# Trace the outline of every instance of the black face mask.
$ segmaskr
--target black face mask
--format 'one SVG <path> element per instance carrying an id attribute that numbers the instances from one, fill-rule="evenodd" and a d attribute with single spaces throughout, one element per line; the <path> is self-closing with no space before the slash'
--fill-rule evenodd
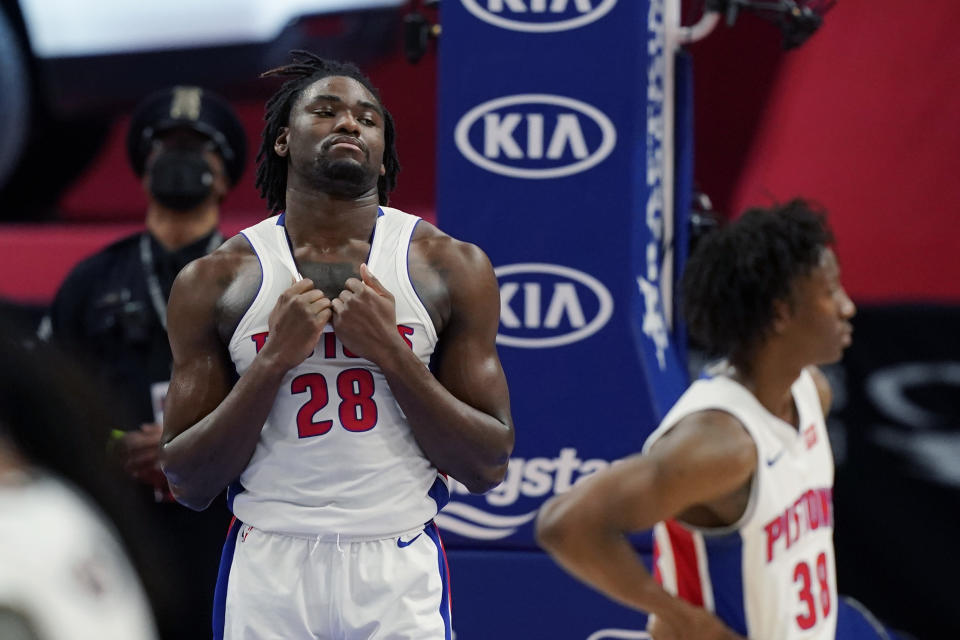
<path id="1" fill-rule="evenodd" d="M 177 211 L 187 211 L 198 206 L 210 195 L 214 180 L 214 175 L 202 152 L 195 150 L 169 149 L 161 152 L 155 159 L 150 168 L 150 193 L 161 205 Z"/>

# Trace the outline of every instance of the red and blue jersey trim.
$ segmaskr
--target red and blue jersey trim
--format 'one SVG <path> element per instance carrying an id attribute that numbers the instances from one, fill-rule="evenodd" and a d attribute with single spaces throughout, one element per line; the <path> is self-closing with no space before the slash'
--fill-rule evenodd
<path id="1" fill-rule="evenodd" d="M 442 586 L 442 594 L 439 612 L 444 622 L 445 632 L 444 640 L 452 640 L 451 603 L 449 569 L 445 552 L 440 536 L 439 531 L 435 523 L 432 521 L 425 526 L 424 531 L 437 547 L 438 553 L 438 570 L 441 578 Z"/>
<path id="2" fill-rule="evenodd" d="M 654 537 L 654 577 L 664 586 L 675 590 L 676 595 L 686 601 L 714 612 L 729 628 L 746 637 L 747 631 L 743 578 L 743 544 L 739 531 L 724 535 L 710 536 L 692 531 L 675 520 L 663 522 L 669 550 L 661 548 L 665 537 Z"/>
<path id="3" fill-rule="evenodd" d="M 218 574 L 214 595 L 212 623 L 214 640 L 223 640 L 224 635 L 226 602 L 230 571 L 235 553 L 237 539 L 243 523 L 234 517 L 231 522 L 222 554 Z"/>

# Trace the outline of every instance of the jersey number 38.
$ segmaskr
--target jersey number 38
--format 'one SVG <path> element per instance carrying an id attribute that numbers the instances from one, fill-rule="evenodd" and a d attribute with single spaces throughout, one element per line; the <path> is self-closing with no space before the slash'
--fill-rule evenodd
<path id="1" fill-rule="evenodd" d="M 828 617 L 831 609 L 831 591 L 828 577 L 827 556 L 822 552 L 817 557 L 815 565 L 815 577 L 809 563 L 802 561 L 796 565 L 793 572 L 794 584 L 799 587 L 799 598 L 802 610 L 796 617 L 797 624 L 801 629 L 806 630 L 812 628 L 817 622 L 819 610 L 824 618 Z M 814 595 L 815 589 L 818 593 L 818 599 Z"/>

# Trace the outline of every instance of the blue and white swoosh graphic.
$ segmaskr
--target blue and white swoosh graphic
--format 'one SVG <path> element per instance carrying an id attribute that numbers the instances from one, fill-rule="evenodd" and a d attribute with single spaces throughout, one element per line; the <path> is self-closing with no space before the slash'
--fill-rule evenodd
<path id="1" fill-rule="evenodd" d="M 399 548 L 403 548 L 407 547 L 420 537 L 422 534 L 422 532 L 405 542 L 403 541 L 402 537 L 397 539 L 397 545 Z"/>
<path id="2" fill-rule="evenodd" d="M 767 466 L 772 466 L 778 461 L 785 451 L 787 449 L 783 448 L 774 455 L 774 456 L 766 460 Z"/>
<path id="3" fill-rule="evenodd" d="M 618 629 L 602 629 L 590 635 L 586 640 L 650 640 L 651 637 L 647 631 L 641 631 Z"/>
<path id="4" fill-rule="evenodd" d="M 537 510 L 514 516 L 505 516 L 490 514 L 463 502 L 450 502 L 444 508 L 434 519 L 437 525 L 442 529 L 464 537 L 482 540 L 495 540 L 505 538 L 513 534 L 523 525 L 531 521 L 537 515 Z"/>

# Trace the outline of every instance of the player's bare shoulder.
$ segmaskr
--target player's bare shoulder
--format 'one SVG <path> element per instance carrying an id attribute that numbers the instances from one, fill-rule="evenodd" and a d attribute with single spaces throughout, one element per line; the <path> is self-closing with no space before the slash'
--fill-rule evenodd
<path id="1" fill-rule="evenodd" d="M 730 413 L 716 409 L 707 409 L 691 413 L 681 419 L 654 443 L 647 454 L 656 464 L 659 481 L 673 493 L 680 509 L 676 515 L 679 520 L 695 526 L 710 527 L 728 526 L 738 521 L 747 508 L 750 497 L 753 478 L 758 465 L 758 456 L 756 444 L 744 425 Z"/>
<path id="2" fill-rule="evenodd" d="M 728 412 L 717 409 L 703 409 L 689 414 L 682 418 L 651 447 L 651 451 L 657 450 L 658 446 L 665 444 L 670 445 L 684 441 L 693 442 L 713 450 L 722 455 L 727 455 L 749 466 L 756 457 L 756 447 L 752 437 L 740 420 Z"/>
<path id="3" fill-rule="evenodd" d="M 411 278 L 418 293 L 430 312 L 439 331 L 449 322 L 455 310 L 462 308 L 464 300 L 499 295 L 491 262 L 482 249 L 471 243 L 458 240 L 426 221 L 420 221 L 411 240 L 409 263 Z"/>
<path id="4" fill-rule="evenodd" d="M 170 297 L 171 331 L 173 331 L 178 319 L 182 316 L 203 322 L 213 322 L 222 340 L 228 341 L 244 313 L 252 303 L 260 286 L 262 275 L 259 260 L 247 240 L 239 234 L 228 240 L 212 253 L 192 262 L 180 272 L 174 284 Z"/>

